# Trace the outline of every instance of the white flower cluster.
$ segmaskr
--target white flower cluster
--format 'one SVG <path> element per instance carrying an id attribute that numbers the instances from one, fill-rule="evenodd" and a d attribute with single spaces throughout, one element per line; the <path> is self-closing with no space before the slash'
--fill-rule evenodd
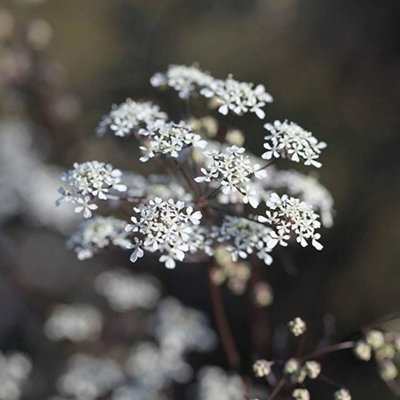
<path id="1" fill-rule="evenodd" d="M 253 112 L 261 119 L 265 117 L 265 113 L 262 109 L 267 103 L 271 103 L 273 99 L 271 95 L 265 91 L 265 87 L 260 84 L 255 87 L 253 83 L 241 82 L 235 80 L 230 74 L 226 80 L 216 79 L 209 74 L 202 71 L 195 66 L 171 65 L 166 73 L 157 73 L 151 79 L 151 84 L 156 87 L 163 86 L 168 86 L 174 88 L 179 94 L 180 98 L 189 98 L 192 93 L 196 93 L 215 100 L 219 107 L 218 109 L 221 114 L 226 115 L 231 111 L 238 115 L 242 115 L 248 112 Z"/>
<path id="2" fill-rule="evenodd" d="M 206 145 L 206 141 L 202 140 L 201 136 L 193 132 L 189 126 L 183 123 L 166 122 L 159 120 L 151 126 L 146 129 L 139 132 L 144 136 L 148 136 L 148 141 L 145 146 L 139 146 L 143 153 L 143 156 L 139 158 L 143 163 L 160 154 L 165 155 L 169 155 L 170 157 L 177 158 L 182 150 L 187 147 L 192 146 L 203 149 Z"/>
<path id="3" fill-rule="evenodd" d="M 64 184 L 59 190 L 61 197 L 57 202 L 58 204 L 62 202 L 70 202 L 75 205 L 75 213 L 83 212 L 84 218 L 90 218 L 93 210 L 98 208 L 97 204 L 92 203 L 93 199 L 98 198 L 103 200 L 107 200 L 107 193 L 111 190 L 115 190 L 120 192 L 126 190 L 126 186 L 120 183 L 122 174 L 120 170 L 112 168 L 112 165 L 97 161 L 80 163 L 74 163 L 73 168 L 62 174 L 61 178 Z"/>
<path id="4" fill-rule="evenodd" d="M 134 132 L 136 133 L 141 129 L 146 129 L 158 121 L 167 121 L 167 114 L 161 111 L 158 106 L 153 104 L 150 102 L 136 102 L 131 99 L 127 99 L 126 101 L 118 106 L 114 105 L 109 115 L 104 116 L 97 129 L 97 135 L 102 136 L 109 130 L 117 136 L 124 137 L 130 135 Z"/>
<path id="5" fill-rule="evenodd" d="M 0 399 L 5 400 L 19 400 L 23 391 L 23 386 L 28 377 L 32 367 L 32 363 L 24 354 L 15 352 L 16 353 L 4 354 L 0 352 Z"/>
<path id="6" fill-rule="evenodd" d="M 295 123 L 286 121 L 282 122 L 277 120 L 272 124 L 268 123 L 263 126 L 271 133 L 264 138 L 268 141 L 263 145 L 267 151 L 262 155 L 262 158 L 269 160 L 273 158 L 287 158 L 296 162 L 303 160 L 305 165 L 312 165 L 318 168 L 321 167 L 321 163 L 315 160 L 319 158 L 322 149 L 326 148 L 326 143 L 320 142 L 313 136 L 311 132 L 305 130 Z"/>
<path id="7" fill-rule="evenodd" d="M 228 375 L 225 371 L 218 367 L 204 367 L 199 374 L 199 389 L 198 400 L 242 400 L 246 398 L 245 389 L 241 378 L 237 375 Z"/>
<path id="8" fill-rule="evenodd" d="M 253 83 L 241 82 L 236 80 L 230 75 L 226 80 L 214 79 L 208 87 L 204 87 L 200 93 L 206 97 L 215 99 L 216 102 L 219 106 L 218 110 L 221 114 L 226 115 L 231 111 L 240 116 L 248 112 L 252 112 L 256 114 L 258 118 L 263 119 L 265 116 L 263 109 L 267 103 L 271 103 L 273 99 L 271 95 L 267 93 L 264 86 L 260 84 L 255 87 Z"/>
<path id="9" fill-rule="evenodd" d="M 132 263 L 144 255 L 144 250 L 151 252 L 160 251 L 162 254 L 159 260 L 165 264 L 167 268 L 175 268 L 175 260 L 183 261 L 186 252 L 192 253 L 200 250 L 202 245 L 206 242 L 206 237 L 202 235 L 200 231 L 195 229 L 200 223 L 202 216 L 201 211 L 194 211 L 192 206 L 186 206 L 185 202 L 171 200 L 165 201 L 160 198 L 156 198 L 138 207 L 134 207 L 134 211 L 139 215 L 131 218 L 132 224 L 127 225 L 127 231 L 137 233 L 141 238 L 135 237 L 135 249 L 131 256 Z"/>
<path id="10" fill-rule="evenodd" d="M 89 220 L 82 222 L 79 230 L 71 236 L 68 242 L 68 246 L 74 249 L 77 254 L 78 259 L 82 260 L 90 258 L 100 249 L 107 247 L 111 244 L 125 249 L 129 249 L 133 246 L 128 238 L 129 233 L 125 229 L 127 225 L 125 221 L 112 217 L 97 216 Z"/>
<path id="11" fill-rule="evenodd" d="M 270 255 L 271 249 L 268 245 L 271 238 L 272 229 L 252 220 L 234 216 L 225 216 L 220 227 L 214 226 L 213 228 L 212 236 L 219 242 L 224 244 L 231 255 L 234 262 L 241 258 L 246 259 L 249 255 L 254 253 L 269 266 L 273 262 L 272 257 Z"/>
<path id="12" fill-rule="evenodd" d="M 93 340 L 97 338 L 101 331 L 103 323 L 103 316 L 94 306 L 78 304 L 79 305 L 58 305 L 47 320 L 44 328 L 46 336 L 53 341 L 67 339 L 74 342 L 79 342 L 87 340 Z"/>
<path id="13" fill-rule="evenodd" d="M 107 271 L 102 273 L 96 278 L 95 285 L 98 292 L 106 298 L 114 310 L 121 312 L 137 308 L 152 309 L 157 303 L 160 296 L 160 291 L 159 286 L 155 280 L 151 277 L 146 275 L 134 275 L 124 271 Z"/>
<path id="14" fill-rule="evenodd" d="M 238 192 L 242 194 L 242 199 L 245 204 L 249 203 L 254 208 L 258 207 L 257 194 L 250 190 L 249 183 L 252 177 L 261 178 L 265 176 L 265 171 L 261 170 L 258 164 L 252 165 L 249 157 L 245 154 L 245 149 L 234 146 L 229 146 L 224 152 L 216 151 L 205 153 L 206 161 L 205 167 L 201 168 L 202 176 L 196 177 L 195 180 L 197 183 L 210 182 L 219 182 L 222 187 L 222 194 L 229 195 L 233 192 Z"/>
<path id="15" fill-rule="evenodd" d="M 320 212 L 322 224 L 326 227 L 331 227 L 333 224 L 333 218 L 334 212 L 333 210 L 334 202 L 332 197 L 328 190 L 321 184 L 315 176 L 311 175 L 304 175 L 296 171 L 274 171 L 267 183 L 269 188 L 280 189 L 284 188 L 288 194 L 301 198 L 304 201 Z"/>
<path id="16" fill-rule="evenodd" d="M 62 395 L 70 396 L 78 400 L 95 400 L 106 394 L 122 381 L 123 375 L 121 370 L 117 363 L 110 359 L 106 358 L 98 358 L 83 354 L 75 354 L 69 361 L 67 369 L 58 381 L 57 386 Z"/>
<path id="17" fill-rule="evenodd" d="M 151 85 L 155 87 L 169 86 L 178 92 L 179 96 L 184 99 L 190 97 L 191 93 L 199 90 L 200 88 L 207 87 L 213 82 L 212 76 L 207 73 L 202 71 L 197 66 L 174 65 L 170 65 L 166 73 L 157 73 L 153 75 L 150 81 Z"/>
<path id="18" fill-rule="evenodd" d="M 321 250 L 323 247 L 318 241 L 321 235 L 315 231 L 321 227 L 318 214 L 315 213 L 310 205 L 295 198 L 284 195 L 281 197 L 275 193 L 272 193 L 267 204 L 268 209 L 266 212 L 266 217 L 262 216 L 258 216 L 258 220 L 263 223 L 269 223 L 275 230 L 269 234 L 268 247 L 272 249 L 278 244 L 286 246 L 292 232 L 296 235 L 296 240 L 304 247 L 308 245 L 308 241 L 311 240 L 312 244 L 317 250 Z"/>
<path id="19" fill-rule="evenodd" d="M 118 219 L 100 217 L 82 226 L 81 231 L 71 237 L 69 244 L 74 247 L 80 259 L 92 257 L 97 250 L 112 244 L 125 249 L 134 249 L 130 258 L 133 263 L 146 252 L 160 253 L 160 262 L 171 268 L 191 254 L 193 260 L 199 261 L 201 257 L 213 255 L 217 244 L 223 244 L 231 254 L 233 262 L 246 258 L 253 253 L 267 264 L 273 262 L 270 253 L 277 244 L 286 246 L 292 234 L 303 247 L 311 242 L 315 248 L 322 249 L 317 230 L 322 225 L 314 209 L 322 212 L 324 222 L 328 227 L 332 222 L 332 199 L 327 191 L 312 178 L 290 172 L 280 174 L 267 164 L 260 168 L 263 159 L 248 153 L 241 145 L 245 136 L 238 130 L 225 131 L 210 117 L 192 118 L 176 123 L 169 120 L 167 114 L 150 102 L 138 102 L 128 99 L 125 103 L 115 106 L 99 125 L 98 132 L 102 136 L 108 129 L 118 136 L 135 135 L 143 155 L 139 159 L 144 162 L 158 156 L 160 162 L 165 162 L 165 174 L 146 177 L 133 173 L 123 174 L 110 165 L 96 161 L 77 164 L 63 175 L 64 186 L 60 190 L 62 197 L 58 202 L 66 201 L 74 204 L 76 212 L 83 211 L 84 217 L 89 218 L 97 207 L 95 199 L 109 200 L 111 206 L 119 207 L 124 202 L 132 203 L 135 214 L 130 225 Z M 222 115 L 231 112 L 240 115 L 253 111 L 260 118 L 264 118 L 264 105 L 273 100 L 263 86 L 234 80 L 231 75 L 225 80 L 216 79 L 196 66 L 171 65 L 166 73 L 154 75 L 151 80 L 153 86 L 168 86 L 179 92 L 180 97 L 187 99 L 193 95 L 200 95 L 211 99 L 210 103 L 217 104 Z M 295 123 L 276 121 L 265 126 L 270 133 L 263 158 L 283 157 L 307 164 L 320 165 L 317 159 L 325 145 Z M 244 263 L 219 275 L 220 282 L 225 280 L 238 291 L 243 290 L 248 276 L 248 269 Z M 266 216 L 249 216 L 247 204 L 256 209 L 264 201 L 267 206 Z M 279 196 L 271 191 L 284 189 L 291 195 L 300 197 Z M 125 191 L 124 195 L 117 195 L 116 191 Z M 218 142 L 225 136 L 225 143 Z"/>

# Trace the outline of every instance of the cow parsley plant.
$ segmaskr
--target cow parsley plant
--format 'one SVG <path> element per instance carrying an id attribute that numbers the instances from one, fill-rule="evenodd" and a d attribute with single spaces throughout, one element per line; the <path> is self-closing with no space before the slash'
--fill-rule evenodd
<path id="1" fill-rule="evenodd" d="M 320 167 L 320 156 L 325 144 L 295 123 L 275 121 L 264 125 L 271 135 L 266 136 L 265 152 L 251 153 L 245 146 L 246 132 L 226 127 L 225 114 L 233 121 L 249 112 L 264 120 L 267 106 L 273 100 L 263 85 L 237 81 L 231 75 L 224 79 L 216 78 L 195 66 L 171 65 L 165 73 L 158 73 L 151 78 L 152 86 L 162 89 L 174 89 L 185 102 L 188 110 L 179 122 L 171 120 L 165 111 L 149 101 L 137 101 L 129 99 L 117 106 L 113 106 L 109 114 L 104 116 L 97 129 L 98 136 L 110 134 L 128 141 L 124 145 L 135 147 L 130 141 L 136 140 L 141 154 L 136 157 L 143 162 L 153 162 L 160 171 L 159 175 L 144 176 L 135 171 L 120 171 L 106 162 L 94 161 L 74 164 L 72 169 L 63 174 L 60 202 L 69 202 L 88 219 L 70 239 L 70 246 L 74 248 L 80 259 L 88 258 L 109 245 L 131 250 L 130 261 L 135 262 L 148 253 L 157 253 L 160 262 L 173 269 L 177 262 L 212 260 L 216 248 L 226 248 L 234 263 L 253 255 L 267 264 L 272 264 L 274 247 L 298 242 L 303 247 L 311 244 L 318 250 L 322 249 L 319 230 L 321 226 L 319 211 L 323 211 L 325 219 L 331 220 L 333 202 L 325 188 L 316 182 L 317 193 L 307 186 L 305 178 L 296 180 L 297 186 L 293 189 L 291 180 L 281 180 L 278 168 L 278 158 L 286 158 L 297 163 L 301 161 L 308 167 Z M 202 104 L 202 109 L 208 107 L 210 115 L 197 115 L 192 111 Z M 127 206 L 131 209 L 130 221 L 127 220 Z M 115 216 L 110 215 L 110 210 L 114 210 Z"/>

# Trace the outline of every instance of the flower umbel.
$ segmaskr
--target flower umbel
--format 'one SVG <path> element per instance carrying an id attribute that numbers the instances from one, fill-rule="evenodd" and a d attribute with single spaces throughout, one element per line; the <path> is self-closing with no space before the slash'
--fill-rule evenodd
<path id="1" fill-rule="evenodd" d="M 260 170 L 260 166 L 256 164 L 252 165 L 248 156 L 244 155 L 245 148 L 234 146 L 228 147 L 224 152 L 215 151 L 205 153 L 206 161 L 206 166 L 201 169 L 203 176 L 196 177 L 195 180 L 197 183 L 210 182 L 219 182 L 222 187 L 221 192 L 227 196 L 233 192 L 237 191 L 243 195 L 243 203 L 248 203 L 254 207 L 258 207 L 258 202 L 256 198 L 256 194 L 251 191 L 248 184 L 253 177 L 260 178 L 265 177 L 265 171 Z"/>
<path id="2" fill-rule="evenodd" d="M 262 158 L 269 160 L 273 158 L 287 158 L 298 163 L 302 159 L 305 165 L 312 165 L 318 168 L 321 167 L 321 163 L 316 161 L 319 157 L 322 149 L 326 148 L 326 143 L 320 142 L 309 132 L 305 130 L 295 123 L 286 121 L 282 122 L 277 120 L 272 124 L 268 123 L 264 125 L 265 129 L 269 131 L 271 134 L 265 137 L 266 142 L 264 146 L 267 150 L 262 156 Z"/>
<path id="3" fill-rule="evenodd" d="M 123 192 L 127 189 L 125 185 L 121 184 L 121 171 L 112 167 L 112 165 L 97 161 L 79 163 L 74 163 L 74 168 L 64 173 L 61 177 L 64 184 L 59 190 L 61 194 L 58 204 L 62 202 L 70 202 L 76 206 L 75 212 L 83 212 L 84 218 L 90 218 L 93 210 L 98 209 L 97 205 L 91 202 L 96 198 L 106 201 L 109 191 Z"/>
<path id="4" fill-rule="evenodd" d="M 320 235 L 316 230 L 320 228 L 321 224 L 318 214 L 315 213 L 310 205 L 295 198 L 284 195 L 280 197 L 277 193 L 272 193 L 267 205 L 266 217 L 259 215 L 258 220 L 263 223 L 267 223 L 274 228 L 274 232 L 270 234 L 271 239 L 267 242 L 270 248 L 274 248 L 278 243 L 283 246 L 286 246 L 291 233 L 295 233 L 296 241 L 306 248 L 309 240 L 318 251 L 324 247 L 319 243 Z"/>
<path id="5" fill-rule="evenodd" d="M 165 201 L 160 198 L 156 198 L 138 207 L 134 207 L 134 211 L 139 215 L 131 218 L 132 224 L 126 226 L 127 231 L 137 233 L 138 236 L 134 251 L 131 257 L 131 261 L 135 262 L 137 258 L 143 256 L 143 250 L 154 252 L 158 251 L 162 254 L 160 258 L 160 262 L 164 262 L 167 268 L 175 268 L 175 260 L 183 261 L 186 253 L 199 250 L 206 240 L 197 228 L 202 217 L 201 211 L 194 211 L 193 206 L 186 206 L 185 202 L 171 200 Z"/>

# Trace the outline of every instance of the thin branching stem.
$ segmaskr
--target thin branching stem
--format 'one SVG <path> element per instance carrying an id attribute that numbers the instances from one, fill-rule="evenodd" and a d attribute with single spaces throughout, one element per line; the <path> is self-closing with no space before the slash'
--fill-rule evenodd
<path id="1" fill-rule="evenodd" d="M 208 267 L 208 276 L 211 300 L 216 321 L 222 344 L 225 350 L 230 366 L 234 369 L 238 369 L 241 364 L 241 360 L 232 335 L 226 315 L 221 295 L 220 290 L 213 280 L 212 275 L 212 268 L 210 264 Z"/>
<path id="2" fill-rule="evenodd" d="M 198 191 L 193 182 L 194 182 L 192 178 L 190 177 L 189 176 L 187 172 L 182 166 L 175 158 L 174 161 L 174 162 L 177 168 L 180 172 L 183 177 L 187 183 L 189 188 L 192 192 L 194 196 L 197 196 L 198 195 Z"/>
<path id="3" fill-rule="evenodd" d="M 348 341 L 336 344 L 317 350 L 308 354 L 307 354 L 301 358 L 301 361 L 305 361 L 311 359 L 316 359 L 336 351 L 348 349 L 352 349 L 354 347 L 355 343 L 354 341 Z"/>
<path id="4" fill-rule="evenodd" d="M 273 400 L 279 393 L 283 387 L 285 385 L 286 381 L 284 377 L 282 377 L 278 382 L 271 394 L 269 398 L 269 400 Z"/>

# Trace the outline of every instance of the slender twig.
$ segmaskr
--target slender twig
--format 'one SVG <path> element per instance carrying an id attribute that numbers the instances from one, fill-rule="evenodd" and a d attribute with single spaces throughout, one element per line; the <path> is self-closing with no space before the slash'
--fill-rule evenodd
<path id="1" fill-rule="evenodd" d="M 320 373 L 317 379 L 329 385 L 337 387 L 341 387 L 344 386 L 336 382 L 332 379 Z"/>
<path id="2" fill-rule="evenodd" d="M 142 197 L 138 196 L 137 197 L 120 195 L 116 194 L 107 194 L 107 199 L 112 200 L 126 201 L 132 203 L 138 203 L 144 199 L 146 197 Z"/>
<path id="3" fill-rule="evenodd" d="M 210 192 L 206 197 L 207 200 L 208 198 L 208 200 L 213 198 L 218 194 L 221 189 L 221 186 L 219 186 L 219 187 Z"/>
<path id="4" fill-rule="evenodd" d="M 241 363 L 241 360 L 238 352 L 228 323 L 223 304 L 220 291 L 218 285 L 215 284 L 212 277 L 212 268 L 210 264 L 208 267 L 208 277 L 212 304 L 215 317 L 222 344 L 225 350 L 230 366 L 234 369 L 238 369 Z"/>
<path id="5" fill-rule="evenodd" d="M 355 343 L 354 341 L 346 341 L 348 342 L 344 342 L 336 344 L 317 350 L 306 355 L 301 358 L 301 361 L 306 361 L 304 360 L 319 358 L 327 354 L 337 351 L 346 349 L 350 349 L 354 347 Z"/>
<path id="6" fill-rule="evenodd" d="M 394 380 L 388 380 L 390 381 L 386 381 L 386 384 L 391 392 L 396 396 L 400 396 L 400 385 Z"/>
<path id="7" fill-rule="evenodd" d="M 306 334 L 303 334 L 301 338 L 300 339 L 297 351 L 297 357 L 301 356 L 302 353 L 305 345 L 306 338 Z"/>
<path id="8" fill-rule="evenodd" d="M 398 310 L 384 316 L 374 321 L 363 327 L 363 330 L 367 330 L 373 327 L 379 326 L 395 319 L 399 319 L 400 317 L 400 310 Z"/>
<path id="9" fill-rule="evenodd" d="M 197 188 L 196 187 L 193 183 L 193 179 L 191 179 L 187 173 L 187 172 L 178 161 L 175 158 L 173 159 L 175 164 L 187 183 L 193 194 L 193 195 L 197 196 L 198 194 Z"/>
<path id="10" fill-rule="evenodd" d="M 271 394 L 269 398 L 269 400 L 273 400 L 278 394 L 285 384 L 285 379 L 283 376 L 278 382 L 276 386 Z"/>

